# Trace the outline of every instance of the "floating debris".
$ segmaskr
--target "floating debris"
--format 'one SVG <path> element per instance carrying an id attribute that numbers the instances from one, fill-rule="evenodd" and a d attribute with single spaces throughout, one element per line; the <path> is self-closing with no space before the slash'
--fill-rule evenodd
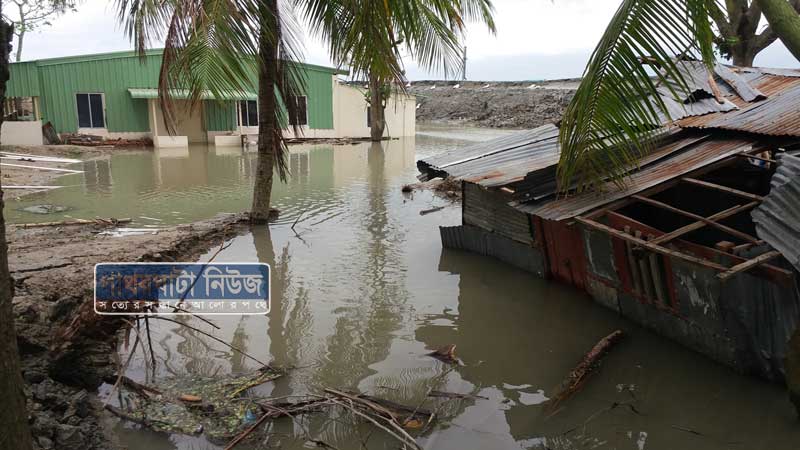
<path id="1" fill-rule="evenodd" d="M 427 356 L 430 356 L 448 364 L 459 364 L 460 361 L 455 355 L 456 344 L 449 344 L 438 349 L 432 352 L 427 354 Z"/>
<path id="2" fill-rule="evenodd" d="M 245 376 L 231 377 L 205 378 L 190 377 L 168 379 L 160 382 L 158 389 L 137 383 L 127 378 L 121 378 L 123 406 L 106 405 L 106 409 L 125 420 L 129 420 L 156 431 L 194 435 L 201 433 L 213 442 L 227 442 L 252 424 L 254 415 L 260 415 L 261 407 L 254 398 L 249 398 L 243 395 L 250 389 L 281 377 L 285 372 L 269 367 L 265 367 Z"/>
<path id="3" fill-rule="evenodd" d="M 70 208 L 65 206 L 56 205 L 48 204 L 42 204 L 40 205 L 34 205 L 22 208 L 21 209 L 22 211 L 35 214 L 40 214 L 44 215 L 49 214 L 64 212 L 70 210 Z"/>

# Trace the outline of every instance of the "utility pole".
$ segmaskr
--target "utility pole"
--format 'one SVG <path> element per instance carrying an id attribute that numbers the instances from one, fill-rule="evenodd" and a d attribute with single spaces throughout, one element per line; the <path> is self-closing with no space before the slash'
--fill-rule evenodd
<path id="1" fill-rule="evenodd" d="M 462 61 L 462 81 L 464 81 L 467 79 L 466 75 L 467 55 L 467 46 L 465 45 L 463 50 Z"/>

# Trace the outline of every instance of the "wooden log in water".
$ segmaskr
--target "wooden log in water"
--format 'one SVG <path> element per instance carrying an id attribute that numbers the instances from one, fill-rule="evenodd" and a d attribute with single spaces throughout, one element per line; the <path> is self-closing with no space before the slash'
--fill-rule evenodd
<path id="1" fill-rule="evenodd" d="M 129 218 L 116 219 L 112 218 L 106 219 L 76 219 L 63 221 L 22 224 L 16 224 L 15 226 L 19 228 L 36 228 L 43 227 L 64 226 L 85 225 L 89 224 L 107 226 L 113 226 L 130 223 L 133 220 Z"/>
<path id="2" fill-rule="evenodd" d="M 581 389 L 588 379 L 591 374 L 594 373 L 601 360 L 610 349 L 624 337 L 624 333 L 620 330 L 616 330 L 599 341 L 582 359 L 577 366 L 573 369 L 562 383 L 556 394 L 548 401 L 547 409 L 554 412 L 558 407 L 562 403 Z"/>

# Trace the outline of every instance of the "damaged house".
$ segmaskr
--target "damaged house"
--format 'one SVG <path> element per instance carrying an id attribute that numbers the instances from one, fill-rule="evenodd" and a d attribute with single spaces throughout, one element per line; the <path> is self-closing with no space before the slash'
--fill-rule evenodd
<path id="1" fill-rule="evenodd" d="M 463 181 L 462 226 L 440 228 L 443 246 L 491 256 L 533 273 L 575 286 L 587 292 L 595 301 L 659 333 L 734 368 L 772 380 L 784 380 L 788 341 L 794 332 L 800 311 L 797 271 L 800 267 L 800 157 L 792 154 L 800 145 L 800 70 L 745 68 L 716 65 L 713 83 L 702 63 L 687 62 L 683 68 L 691 93 L 677 100 L 666 91 L 661 95 L 672 116 L 653 149 L 629 172 L 623 187 L 610 182 L 593 191 L 562 196 L 557 193 L 556 169 L 559 159 L 558 127 L 549 125 L 418 161 L 422 180 L 448 176 Z"/>

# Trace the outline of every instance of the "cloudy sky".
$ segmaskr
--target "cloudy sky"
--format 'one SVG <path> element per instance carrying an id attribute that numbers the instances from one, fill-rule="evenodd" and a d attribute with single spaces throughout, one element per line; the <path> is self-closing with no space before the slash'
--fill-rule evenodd
<path id="1" fill-rule="evenodd" d="M 591 51 L 621 0 L 495 0 L 497 35 L 492 35 L 482 26 L 473 23 L 469 28 L 467 38 L 468 58 L 468 78 L 475 80 L 537 80 L 580 76 Z M 54 20 L 52 25 L 26 37 L 23 50 L 23 60 L 132 49 L 131 45 L 120 26 L 111 0 L 84 0 L 76 12 L 68 14 Z M 778 67 L 796 67 L 797 63 L 779 42 L 759 54 L 756 65 Z M 323 45 L 310 36 L 305 36 L 305 57 L 307 62 L 326 65 L 330 63 Z M 442 78 L 439 74 L 427 73 L 418 69 L 411 60 L 406 62 L 410 79 Z"/>

